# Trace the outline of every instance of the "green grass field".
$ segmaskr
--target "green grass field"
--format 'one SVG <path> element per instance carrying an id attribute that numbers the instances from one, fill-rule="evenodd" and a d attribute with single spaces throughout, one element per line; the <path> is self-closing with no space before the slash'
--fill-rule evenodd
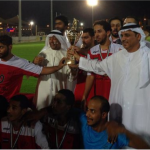
<path id="1" fill-rule="evenodd" d="M 13 46 L 12 53 L 19 57 L 24 58 L 32 62 L 35 56 L 37 56 L 39 52 L 44 46 L 44 42 L 40 42 L 38 43 L 30 43 L 14 44 Z M 21 88 L 21 91 L 19 92 L 26 93 L 34 93 L 35 91 L 36 84 L 37 82 L 37 78 L 31 77 L 30 76 L 28 80 L 26 76 L 24 76 Z"/>

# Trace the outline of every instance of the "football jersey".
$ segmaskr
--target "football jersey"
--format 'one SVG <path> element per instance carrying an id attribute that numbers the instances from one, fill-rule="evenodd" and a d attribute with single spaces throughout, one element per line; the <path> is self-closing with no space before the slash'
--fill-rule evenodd
<path id="1" fill-rule="evenodd" d="M 97 45 L 90 49 L 90 50 L 87 57 L 89 59 L 97 59 L 101 61 L 107 57 L 107 54 L 109 56 L 113 54 L 114 53 L 118 52 L 119 50 L 123 49 L 122 45 L 113 43 L 112 42 L 109 48 L 109 53 L 107 53 L 107 50 L 101 50 L 100 45 L 100 44 Z M 103 72 L 98 73 L 101 75 L 102 75 L 106 74 Z M 101 51 L 102 57 L 101 59 L 100 53 Z"/>
<path id="2" fill-rule="evenodd" d="M 60 148 L 58 149 L 79 149 L 80 147 L 80 143 L 79 126 L 77 120 L 74 120 L 74 119 L 73 115 L 72 117 L 68 123 L 63 126 L 58 125 L 57 128 L 57 133 L 56 130 L 56 119 L 53 117 L 45 117 L 44 124 L 44 128 L 48 138 L 49 144 L 52 150 L 53 149 L 57 149 L 57 145 L 56 147 L 57 143 Z M 65 133 L 66 131 L 66 135 Z"/>
<path id="3" fill-rule="evenodd" d="M 39 122 L 37 122 L 34 127 L 31 127 L 23 126 L 18 139 L 16 145 L 15 144 L 14 148 L 19 149 L 35 149 L 40 148 L 47 149 L 49 148 L 48 143 L 46 139 L 46 137 L 42 132 L 42 124 Z M 10 149 L 11 147 L 11 143 L 10 128 L 10 124 L 7 119 L 6 117 L 4 118 L 3 118 L 0 124 L 0 144 L 2 149 Z M 18 134 L 18 131 L 15 131 L 13 128 L 13 135 L 12 133 L 13 141 L 13 146 L 15 142 Z"/>
<path id="4" fill-rule="evenodd" d="M 106 98 L 107 99 L 109 99 L 110 88 L 111 84 L 109 77 L 105 75 L 105 72 L 99 72 L 99 74 L 96 74 L 88 72 L 88 75 L 92 75 L 95 76 L 94 87 L 94 91 L 95 95 L 100 95 Z M 103 50 L 101 49 L 99 44 L 95 46 L 91 49 L 90 50 L 88 55 L 88 59 L 97 59 L 101 61 L 114 53 L 115 53 L 122 49 L 123 48 L 122 45 L 113 43 L 112 42 L 109 48 L 109 52 L 108 50 Z"/>
<path id="5" fill-rule="evenodd" d="M 34 77 L 38 77 L 42 70 L 42 67 L 39 66 L 32 63 L 30 63 L 26 60 L 18 57 L 17 56 L 13 56 L 10 60 L 6 61 L 2 61 L 0 58 L 0 94 L 2 95 L 8 100 L 13 96 L 19 93 L 20 90 L 23 77 L 23 75 L 34 76 Z"/>

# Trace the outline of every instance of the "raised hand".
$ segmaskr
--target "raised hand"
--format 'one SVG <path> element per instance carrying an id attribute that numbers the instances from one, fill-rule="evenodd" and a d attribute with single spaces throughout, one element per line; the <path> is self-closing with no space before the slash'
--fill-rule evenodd
<path id="1" fill-rule="evenodd" d="M 40 65 L 41 66 L 44 60 L 44 59 L 45 58 L 41 57 L 38 56 L 34 58 L 33 63 L 37 65 Z"/>
<path id="2" fill-rule="evenodd" d="M 60 61 L 58 66 L 60 69 L 64 67 L 66 64 L 64 63 L 67 58 L 65 57 L 63 57 Z"/>

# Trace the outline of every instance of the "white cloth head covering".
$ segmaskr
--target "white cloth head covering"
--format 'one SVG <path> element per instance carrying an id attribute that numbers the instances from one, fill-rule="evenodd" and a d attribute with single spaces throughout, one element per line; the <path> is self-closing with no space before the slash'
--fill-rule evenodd
<path id="1" fill-rule="evenodd" d="M 145 39 L 145 35 L 143 31 L 137 24 L 133 23 L 128 23 L 126 24 L 125 24 L 121 30 L 119 32 L 119 36 L 121 39 L 121 34 L 122 32 L 130 30 L 138 33 L 141 35 L 140 43 L 140 47 L 139 49 L 142 61 L 141 66 L 140 79 L 139 84 L 139 88 L 143 88 L 149 84 L 150 80 L 150 75 L 149 77 L 150 71 L 150 60 L 149 62 L 150 54 L 150 50 L 146 45 Z"/>
<path id="2" fill-rule="evenodd" d="M 61 44 L 61 49 L 66 50 L 68 49 L 66 39 L 63 35 L 59 30 L 52 30 L 49 35 L 48 34 L 45 41 L 45 45 L 44 48 L 39 52 L 42 52 L 48 48 L 50 48 L 49 42 L 49 38 L 53 36 L 55 36 Z"/>
<path id="3" fill-rule="evenodd" d="M 144 46 L 145 46 L 146 42 L 145 41 L 145 37 L 146 37 L 143 31 L 140 26 L 135 23 L 129 23 L 125 24 L 119 32 L 119 36 L 121 40 L 121 33 L 125 31 L 131 30 L 131 31 L 139 33 L 141 36 L 140 44 L 140 48 Z"/>

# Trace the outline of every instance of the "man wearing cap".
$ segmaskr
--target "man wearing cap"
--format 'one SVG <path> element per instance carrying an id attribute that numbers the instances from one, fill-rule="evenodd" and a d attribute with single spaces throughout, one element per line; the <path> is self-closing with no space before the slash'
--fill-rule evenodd
<path id="1" fill-rule="evenodd" d="M 37 109 L 40 109 L 50 105 L 51 101 L 53 97 L 59 90 L 69 88 L 70 90 L 72 83 L 73 85 L 73 69 L 71 73 L 71 69 L 67 66 L 64 67 L 64 68 L 57 72 L 50 74 L 52 75 L 41 76 L 38 81 L 37 87 L 34 99 L 34 103 L 36 104 Z M 60 31 L 56 30 L 52 30 L 46 39 L 46 45 L 42 50 L 39 55 L 35 58 L 34 63 L 43 66 L 54 66 L 59 63 L 59 62 L 63 57 L 67 57 L 66 56 L 67 51 L 65 49 L 67 46 L 65 42 L 65 38 Z M 39 62 L 39 58 L 41 59 Z M 42 55 L 42 59 L 41 57 Z"/>
<path id="2" fill-rule="evenodd" d="M 110 120 L 122 121 L 126 128 L 136 133 L 143 135 L 150 144 L 150 121 L 149 117 L 150 111 L 150 93 L 149 95 L 150 87 L 150 53 L 149 49 L 145 44 L 145 35 L 141 28 L 137 25 L 133 23 L 129 23 L 124 25 L 122 29 L 118 32 L 121 39 L 124 49 L 107 58 L 102 61 L 94 60 L 89 60 L 85 58 L 81 57 L 75 52 L 74 53 L 70 52 L 70 54 L 74 54 L 74 55 L 79 61 L 79 68 L 87 71 L 91 71 L 100 74 L 101 71 L 105 71 L 108 76 L 110 77 L 111 81 L 111 89 L 109 99 L 111 105 L 110 114 Z M 119 115 L 122 114 L 122 116 Z"/>

